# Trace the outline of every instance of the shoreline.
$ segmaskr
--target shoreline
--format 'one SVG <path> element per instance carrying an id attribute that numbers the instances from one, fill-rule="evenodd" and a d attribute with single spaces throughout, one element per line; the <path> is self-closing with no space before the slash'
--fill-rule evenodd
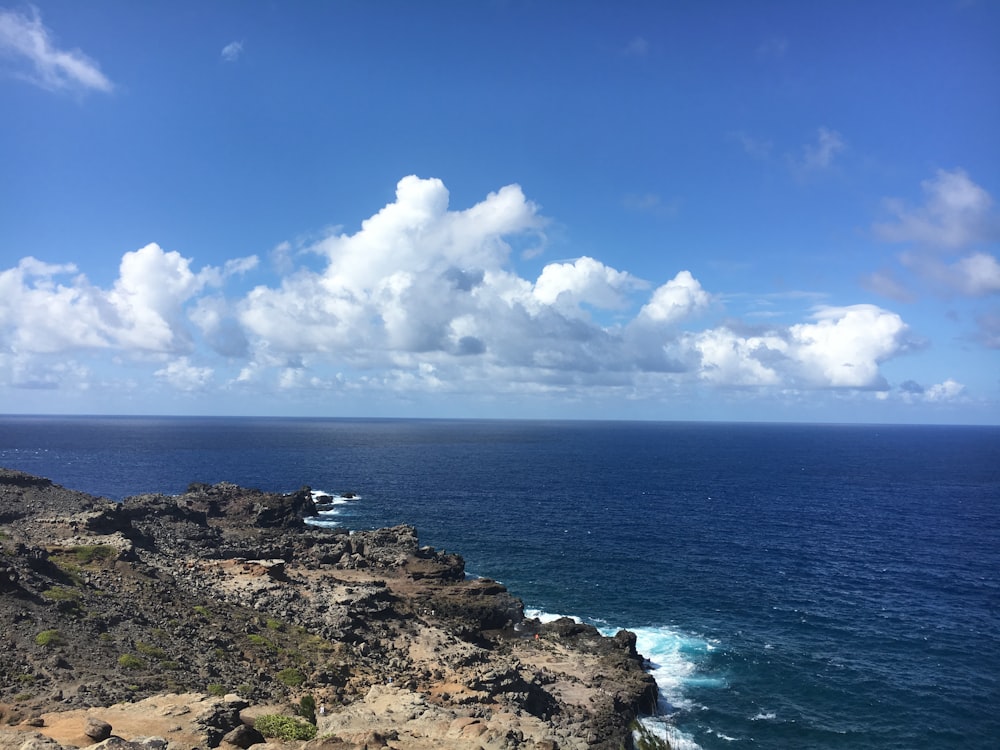
<path id="1" fill-rule="evenodd" d="M 615 748 L 632 746 L 630 724 L 640 713 L 655 713 L 658 691 L 628 630 L 607 638 L 595 628 L 564 618 L 548 623 L 526 617 L 522 603 L 492 579 L 466 579 L 462 557 L 421 546 L 412 527 L 357 531 L 317 528 L 301 520 L 317 512 L 308 488 L 289 494 L 264 493 L 227 484 L 193 485 L 180 496 L 144 495 L 113 504 L 19 472 L 0 470 L 0 494 L 4 523 L 3 652 L 0 668 L 23 681 L 0 692 L 3 724 L 36 721 L 53 709 L 96 708 L 173 692 L 234 693 L 247 705 L 276 704 L 290 708 L 307 694 L 329 710 L 317 722 L 326 733 L 353 742 L 361 729 L 381 735 L 386 747 L 486 747 Z M 166 738 L 169 750 L 188 750 L 183 743 Z"/>

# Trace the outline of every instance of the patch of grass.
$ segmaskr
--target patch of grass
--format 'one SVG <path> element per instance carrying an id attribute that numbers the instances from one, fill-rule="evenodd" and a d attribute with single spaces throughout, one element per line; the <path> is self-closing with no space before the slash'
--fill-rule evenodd
<path id="1" fill-rule="evenodd" d="M 150 658 L 159 660 L 163 660 L 167 658 L 167 655 L 163 649 L 157 646 L 148 644 L 141 641 L 136 641 L 134 645 L 136 650 L 141 654 Z"/>
<path id="2" fill-rule="evenodd" d="M 55 647 L 63 644 L 63 640 L 58 630 L 50 629 L 38 633 L 35 638 L 35 643 L 40 646 L 48 648 L 49 647 Z"/>
<path id="3" fill-rule="evenodd" d="M 250 643 L 256 646 L 272 653 L 278 653 L 278 647 L 273 642 L 262 636 L 255 634 L 251 634 L 247 637 Z"/>
<path id="4" fill-rule="evenodd" d="M 207 692 L 211 695 L 217 697 L 223 697 L 227 692 L 226 688 L 221 684 L 214 683 L 207 686 Z"/>
<path id="5" fill-rule="evenodd" d="M 123 654 L 118 659 L 119 666 L 125 669 L 142 669 L 145 665 L 145 661 L 142 659 L 132 654 Z"/>
<path id="6" fill-rule="evenodd" d="M 14 696 L 14 702 L 21 702 L 29 700 L 34 697 L 34 693 L 26 692 L 22 692 Z"/>
<path id="7" fill-rule="evenodd" d="M 224 659 L 228 653 L 224 649 L 220 647 L 216 647 L 213 651 L 213 656 L 217 659 Z"/>
<path id="8" fill-rule="evenodd" d="M 161 628 L 154 628 L 151 632 L 151 634 L 155 639 L 160 640 L 164 640 L 168 637 L 168 633 L 165 629 Z"/>
<path id="9" fill-rule="evenodd" d="M 277 673 L 276 678 L 286 686 L 295 688 L 300 687 L 305 681 L 305 676 L 298 670 L 294 668 L 286 668 Z"/>
<path id="10" fill-rule="evenodd" d="M 79 564 L 83 565 L 87 565 L 92 563 L 116 558 L 119 553 L 116 547 L 109 545 L 79 545 L 69 548 L 69 549 L 75 556 Z"/>
<path id="11" fill-rule="evenodd" d="M 317 733 L 317 727 L 299 718 L 272 714 L 259 716 L 254 723 L 254 728 L 266 738 L 275 738 L 288 741 L 301 740 L 310 740 L 315 738 Z"/>
<path id="12" fill-rule="evenodd" d="M 159 662 L 158 667 L 162 670 L 168 671 L 179 670 L 182 668 L 182 664 L 180 662 L 168 660 Z"/>
<path id="13" fill-rule="evenodd" d="M 36 678 L 34 674 L 29 673 L 25 673 L 18 676 L 18 681 L 23 684 L 33 684 Z"/>
<path id="14" fill-rule="evenodd" d="M 53 602 L 69 601 L 76 602 L 80 597 L 80 593 L 67 587 L 55 586 L 42 592 L 42 597 Z"/>
<path id="15" fill-rule="evenodd" d="M 98 639 L 103 642 L 109 642 L 113 640 L 113 638 L 110 633 L 106 632 L 99 633 Z"/>
<path id="16" fill-rule="evenodd" d="M 197 605 L 192 608 L 196 613 L 203 617 L 208 618 L 212 615 L 206 606 L 201 605 Z"/>
<path id="17" fill-rule="evenodd" d="M 268 619 L 266 622 L 267 629 L 277 631 L 282 631 L 285 629 L 285 625 L 281 621 L 274 619 Z"/>

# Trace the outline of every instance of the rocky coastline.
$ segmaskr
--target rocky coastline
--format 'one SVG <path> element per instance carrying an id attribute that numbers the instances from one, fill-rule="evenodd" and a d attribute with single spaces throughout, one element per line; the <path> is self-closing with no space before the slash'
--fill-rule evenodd
<path id="1" fill-rule="evenodd" d="M 267 748 L 277 743 L 252 728 L 261 715 L 304 715 L 315 723 L 316 739 L 298 741 L 310 750 L 388 747 L 465 749 L 533 748 L 540 750 L 634 747 L 630 726 L 638 714 L 655 711 L 656 687 L 627 630 L 610 637 L 567 618 L 546 624 L 525 617 L 522 603 L 496 581 L 466 578 L 463 558 L 420 545 L 415 528 L 407 526 L 356 532 L 311 526 L 302 519 L 317 512 L 308 487 L 289 494 L 266 493 L 230 484 L 192 484 L 182 496 L 141 495 L 117 503 L 63 488 L 46 479 L 0 468 L 0 750 L 85 747 L 156 750 Z"/>

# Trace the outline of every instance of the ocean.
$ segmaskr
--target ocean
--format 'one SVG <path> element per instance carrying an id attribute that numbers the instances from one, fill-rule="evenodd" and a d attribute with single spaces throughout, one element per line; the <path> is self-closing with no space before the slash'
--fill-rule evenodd
<path id="1" fill-rule="evenodd" d="M 422 543 L 464 555 L 469 573 L 499 579 L 538 616 L 572 615 L 612 633 L 623 626 L 634 631 L 661 689 L 661 715 L 647 720 L 666 734 L 676 749 L 792 748 L 905 750 L 1000 747 L 1000 427 L 313 419 L 19 417 L 0 417 L 0 465 L 45 476 L 62 485 L 114 499 L 147 492 L 180 493 L 192 482 L 228 481 L 282 493 L 307 486 L 334 495 L 356 493 L 358 500 L 337 503 L 317 522 L 360 529 L 407 523 L 417 526 Z"/>

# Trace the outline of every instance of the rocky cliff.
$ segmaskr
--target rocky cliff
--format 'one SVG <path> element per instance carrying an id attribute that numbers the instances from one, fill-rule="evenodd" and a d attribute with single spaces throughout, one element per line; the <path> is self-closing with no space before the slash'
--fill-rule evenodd
<path id="1" fill-rule="evenodd" d="M 181 496 L 143 495 L 117 503 L 71 491 L 21 472 L 0 470 L 0 719 L 0 749 L 41 745 L 86 746 L 99 738 L 83 731 L 87 720 L 111 723 L 116 734 L 103 743 L 157 735 L 168 750 L 223 746 L 248 747 L 263 740 L 247 728 L 256 712 L 292 713 L 290 707 L 315 700 L 320 738 L 309 744 L 329 748 L 631 748 L 629 725 L 637 713 L 655 709 L 656 689 L 627 630 L 609 638 L 568 619 L 546 624 L 524 618 L 522 603 L 494 580 L 466 580 L 462 558 L 421 545 L 412 526 L 353 532 L 305 525 L 303 518 L 316 512 L 308 488 L 283 496 L 231 485 L 193 485 Z"/>

